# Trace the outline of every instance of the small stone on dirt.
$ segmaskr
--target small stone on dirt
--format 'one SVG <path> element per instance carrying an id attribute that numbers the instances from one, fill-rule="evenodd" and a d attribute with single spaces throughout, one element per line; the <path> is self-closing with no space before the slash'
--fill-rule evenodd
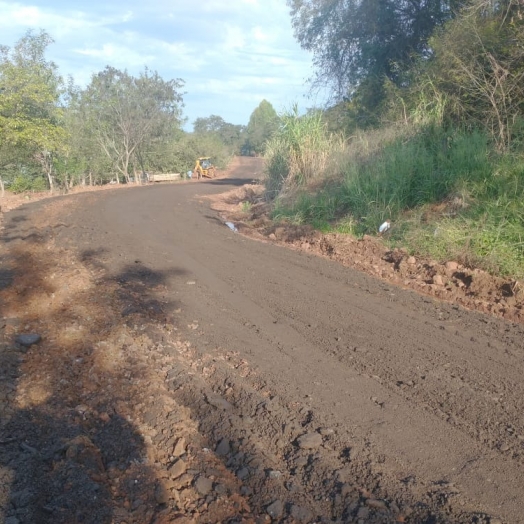
<path id="1" fill-rule="evenodd" d="M 271 479 L 278 479 L 282 477 L 282 473 L 279 471 L 275 470 L 271 470 L 270 472 L 269 470 L 268 477 Z"/>
<path id="2" fill-rule="evenodd" d="M 313 516 L 312 512 L 305 508 L 296 505 L 292 505 L 290 513 L 291 513 L 291 517 L 300 522 L 308 522 L 312 520 Z"/>
<path id="3" fill-rule="evenodd" d="M 266 511 L 269 516 L 273 518 L 277 518 L 281 517 L 283 510 L 283 505 L 282 501 L 278 500 L 276 500 L 271 504 L 267 507 Z"/>
<path id="4" fill-rule="evenodd" d="M 249 476 L 249 469 L 245 467 L 244 467 L 237 471 L 237 476 L 241 481 Z"/>
<path id="5" fill-rule="evenodd" d="M 186 444 L 185 439 L 186 438 L 182 437 L 180 438 L 179 438 L 174 447 L 173 452 L 173 456 L 178 457 L 186 453 Z"/>
<path id="6" fill-rule="evenodd" d="M 162 505 L 168 503 L 170 498 L 170 494 L 166 488 L 163 484 L 158 484 L 155 489 L 155 499 L 157 503 Z"/>
<path id="7" fill-rule="evenodd" d="M 216 453 L 220 456 L 225 456 L 229 454 L 230 452 L 230 444 L 228 439 L 224 438 L 218 444 L 216 449 Z"/>
<path id="8" fill-rule="evenodd" d="M 22 334 L 18 335 L 15 339 L 15 342 L 25 347 L 28 347 L 41 341 L 41 335 L 39 334 L 34 333 L 32 334 Z"/>
<path id="9" fill-rule="evenodd" d="M 454 261 L 447 261 L 445 265 L 446 269 L 450 270 L 451 271 L 456 271 L 458 268 L 458 263 Z"/>
<path id="10" fill-rule="evenodd" d="M 183 474 L 184 474 L 187 468 L 186 464 L 182 459 L 178 459 L 169 470 L 171 477 L 175 479 L 179 477 Z"/>
<path id="11" fill-rule="evenodd" d="M 379 510 L 383 511 L 387 510 L 387 506 L 385 502 L 381 500 L 375 499 L 367 499 L 365 503 L 368 507 Z"/>
<path id="12" fill-rule="evenodd" d="M 416 258 L 414 256 L 410 256 L 409 258 L 408 256 L 407 263 L 410 265 L 412 265 L 416 264 Z"/>
<path id="13" fill-rule="evenodd" d="M 322 437 L 319 433 L 313 432 L 315 433 L 308 433 L 303 435 L 297 439 L 298 446 L 302 449 L 315 449 L 322 445 Z"/>
<path id="14" fill-rule="evenodd" d="M 444 282 L 442 276 L 437 274 L 437 275 L 434 276 L 432 280 L 433 284 L 440 286 L 444 285 Z"/>
<path id="15" fill-rule="evenodd" d="M 209 479 L 205 477 L 200 476 L 196 481 L 195 483 L 195 487 L 199 494 L 206 496 L 212 489 L 213 484 L 212 480 Z"/>
<path id="16" fill-rule="evenodd" d="M 207 402 L 211 405 L 218 409 L 221 409 L 226 411 L 232 409 L 232 406 L 227 400 L 220 396 L 215 396 L 207 395 L 206 398 Z"/>

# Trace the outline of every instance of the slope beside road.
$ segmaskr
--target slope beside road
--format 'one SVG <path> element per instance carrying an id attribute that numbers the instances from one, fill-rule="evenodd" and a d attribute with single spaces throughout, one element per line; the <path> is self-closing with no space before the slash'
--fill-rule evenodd
<path id="1" fill-rule="evenodd" d="M 0 277 L 2 305 L 0 407 L 2 414 L 0 445 L 0 515 L 8 522 L 322 522 L 524 522 L 524 442 L 523 327 L 405 290 L 313 254 L 247 238 L 226 226 L 207 198 L 256 180 L 263 169 L 257 159 L 244 158 L 223 178 L 204 182 L 141 187 L 54 199 L 15 209 L 5 216 Z M 42 341 L 28 347 L 14 338 L 22 333 L 38 333 Z"/>

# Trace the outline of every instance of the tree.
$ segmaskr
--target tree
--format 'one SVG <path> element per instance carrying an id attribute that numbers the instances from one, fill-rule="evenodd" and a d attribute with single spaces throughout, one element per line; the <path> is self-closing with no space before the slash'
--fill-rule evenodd
<path id="1" fill-rule="evenodd" d="M 352 99 L 358 94 L 360 106 L 364 109 L 363 113 L 373 112 L 385 96 L 383 85 L 385 78 L 396 85 L 401 85 L 405 79 L 404 73 L 408 70 L 416 56 L 427 56 L 429 52 L 428 40 L 435 29 L 453 16 L 455 9 L 465 2 L 459 0 L 288 0 L 296 37 L 303 48 L 313 53 L 316 70 L 316 84 L 331 86 L 335 101 L 345 97 Z"/>
<path id="2" fill-rule="evenodd" d="M 267 142 L 274 135 L 278 128 L 279 120 L 277 113 L 271 104 L 267 100 L 263 100 L 253 112 L 250 117 L 246 132 L 247 136 L 247 142 L 246 146 L 252 151 L 256 153 L 263 153 Z"/>
<path id="3" fill-rule="evenodd" d="M 239 153 L 241 144 L 243 140 L 246 129 L 246 127 L 242 125 L 235 125 L 227 122 L 221 117 L 216 115 L 212 115 L 205 118 L 197 118 L 193 124 L 194 133 L 197 135 L 213 135 L 228 149 L 229 153 Z"/>
<path id="4" fill-rule="evenodd" d="M 428 73 L 437 87 L 453 104 L 454 114 L 450 116 L 456 121 L 465 120 L 485 127 L 492 135 L 498 146 L 503 149 L 510 145 L 515 124 L 522 126 L 522 116 L 524 112 L 524 6 L 520 0 L 507 0 L 500 2 L 489 0 L 474 0 L 471 5 L 434 37 L 431 42 L 435 54 L 428 68 Z"/>
<path id="5" fill-rule="evenodd" d="M 59 103 L 62 86 L 62 80 L 54 63 L 45 60 L 46 47 L 54 41 L 44 30 L 36 34 L 30 31 L 11 49 L 4 46 L 0 47 L 0 135 L 2 139 L 2 151 L 1 158 L 12 163 L 15 157 L 19 163 L 24 156 L 29 162 L 36 159 L 47 178 L 51 190 L 53 190 L 53 158 L 62 151 L 66 134 L 62 124 L 63 113 Z"/>
<path id="6" fill-rule="evenodd" d="M 193 128 L 194 132 L 199 134 L 216 132 L 216 133 L 220 132 L 223 127 L 227 124 L 222 117 L 216 115 L 212 115 L 204 118 L 197 118 L 193 124 Z"/>
<path id="7" fill-rule="evenodd" d="M 117 182 L 120 182 L 120 175 L 129 182 L 132 162 L 144 169 L 144 158 L 148 153 L 148 148 L 157 142 L 172 136 L 174 130 L 179 129 L 181 124 L 182 95 L 179 90 L 183 85 L 183 81 L 179 79 L 165 81 L 155 72 L 145 69 L 138 77 L 134 77 L 123 71 L 108 66 L 101 72 L 93 76 L 90 84 L 81 95 L 81 110 L 89 132 L 110 161 L 115 172 Z"/>

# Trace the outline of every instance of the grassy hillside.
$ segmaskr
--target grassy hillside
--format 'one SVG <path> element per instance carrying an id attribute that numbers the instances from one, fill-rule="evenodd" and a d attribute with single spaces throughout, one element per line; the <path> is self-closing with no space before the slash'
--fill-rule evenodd
<path id="1" fill-rule="evenodd" d="M 404 247 L 413 254 L 428 255 L 440 261 L 453 259 L 469 265 L 481 267 L 493 273 L 516 278 L 524 278 L 524 163 L 517 155 L 510 153 L 499 154 L 490 144 L 488 137 L 480 131 L 462 131 L 433 126 L 404 125 L 361 134 L 345 140 L 328 134 L 320 116 L 315 114 L 299 117 L 295 112 L 284 116 L 281 131 L 267 147 L 267 196 L 274 201 L 274 218 L 302 224 L 308 223 L 322 230 L 334 230 L 356 235 L 376 234 L 379 226 L 385 219 L 391 219 L 392 227 L 384 239 L 393 245 Z"/>

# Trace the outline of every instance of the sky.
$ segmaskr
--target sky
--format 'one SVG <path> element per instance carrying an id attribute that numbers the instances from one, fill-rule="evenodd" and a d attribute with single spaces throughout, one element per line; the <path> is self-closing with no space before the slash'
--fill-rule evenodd
<path id="1" fill-rule="evenodd" d="M 30 30 L 44 29 L 56 41 L 47 49 L 46 58 L 56 63 L 62 76 L 72 76 L 76 85 L 83 87 L 89 83 L 91 75 L 104 69 L 107 64 L 136 75 L 146 67 L 158 72 L 164 80 L 179 78 L 184 80 L 184 114 L 187 119 L 185 128 L 190 131 L 195 118 L 219 115 L 228 123 L 247 125 L 250 115 L 263 99 L 268 100 L 278 112 L 291 108 L 295 102 L 301 110 L 322 105 L 324 101 L 319 94 L 312 95 L 308 81 L 313 75 L 312 56 L 300 48 L 294 37 L 287 0 L 48 0 L 0 0 L 0 44 L 11 47 Z"/>

